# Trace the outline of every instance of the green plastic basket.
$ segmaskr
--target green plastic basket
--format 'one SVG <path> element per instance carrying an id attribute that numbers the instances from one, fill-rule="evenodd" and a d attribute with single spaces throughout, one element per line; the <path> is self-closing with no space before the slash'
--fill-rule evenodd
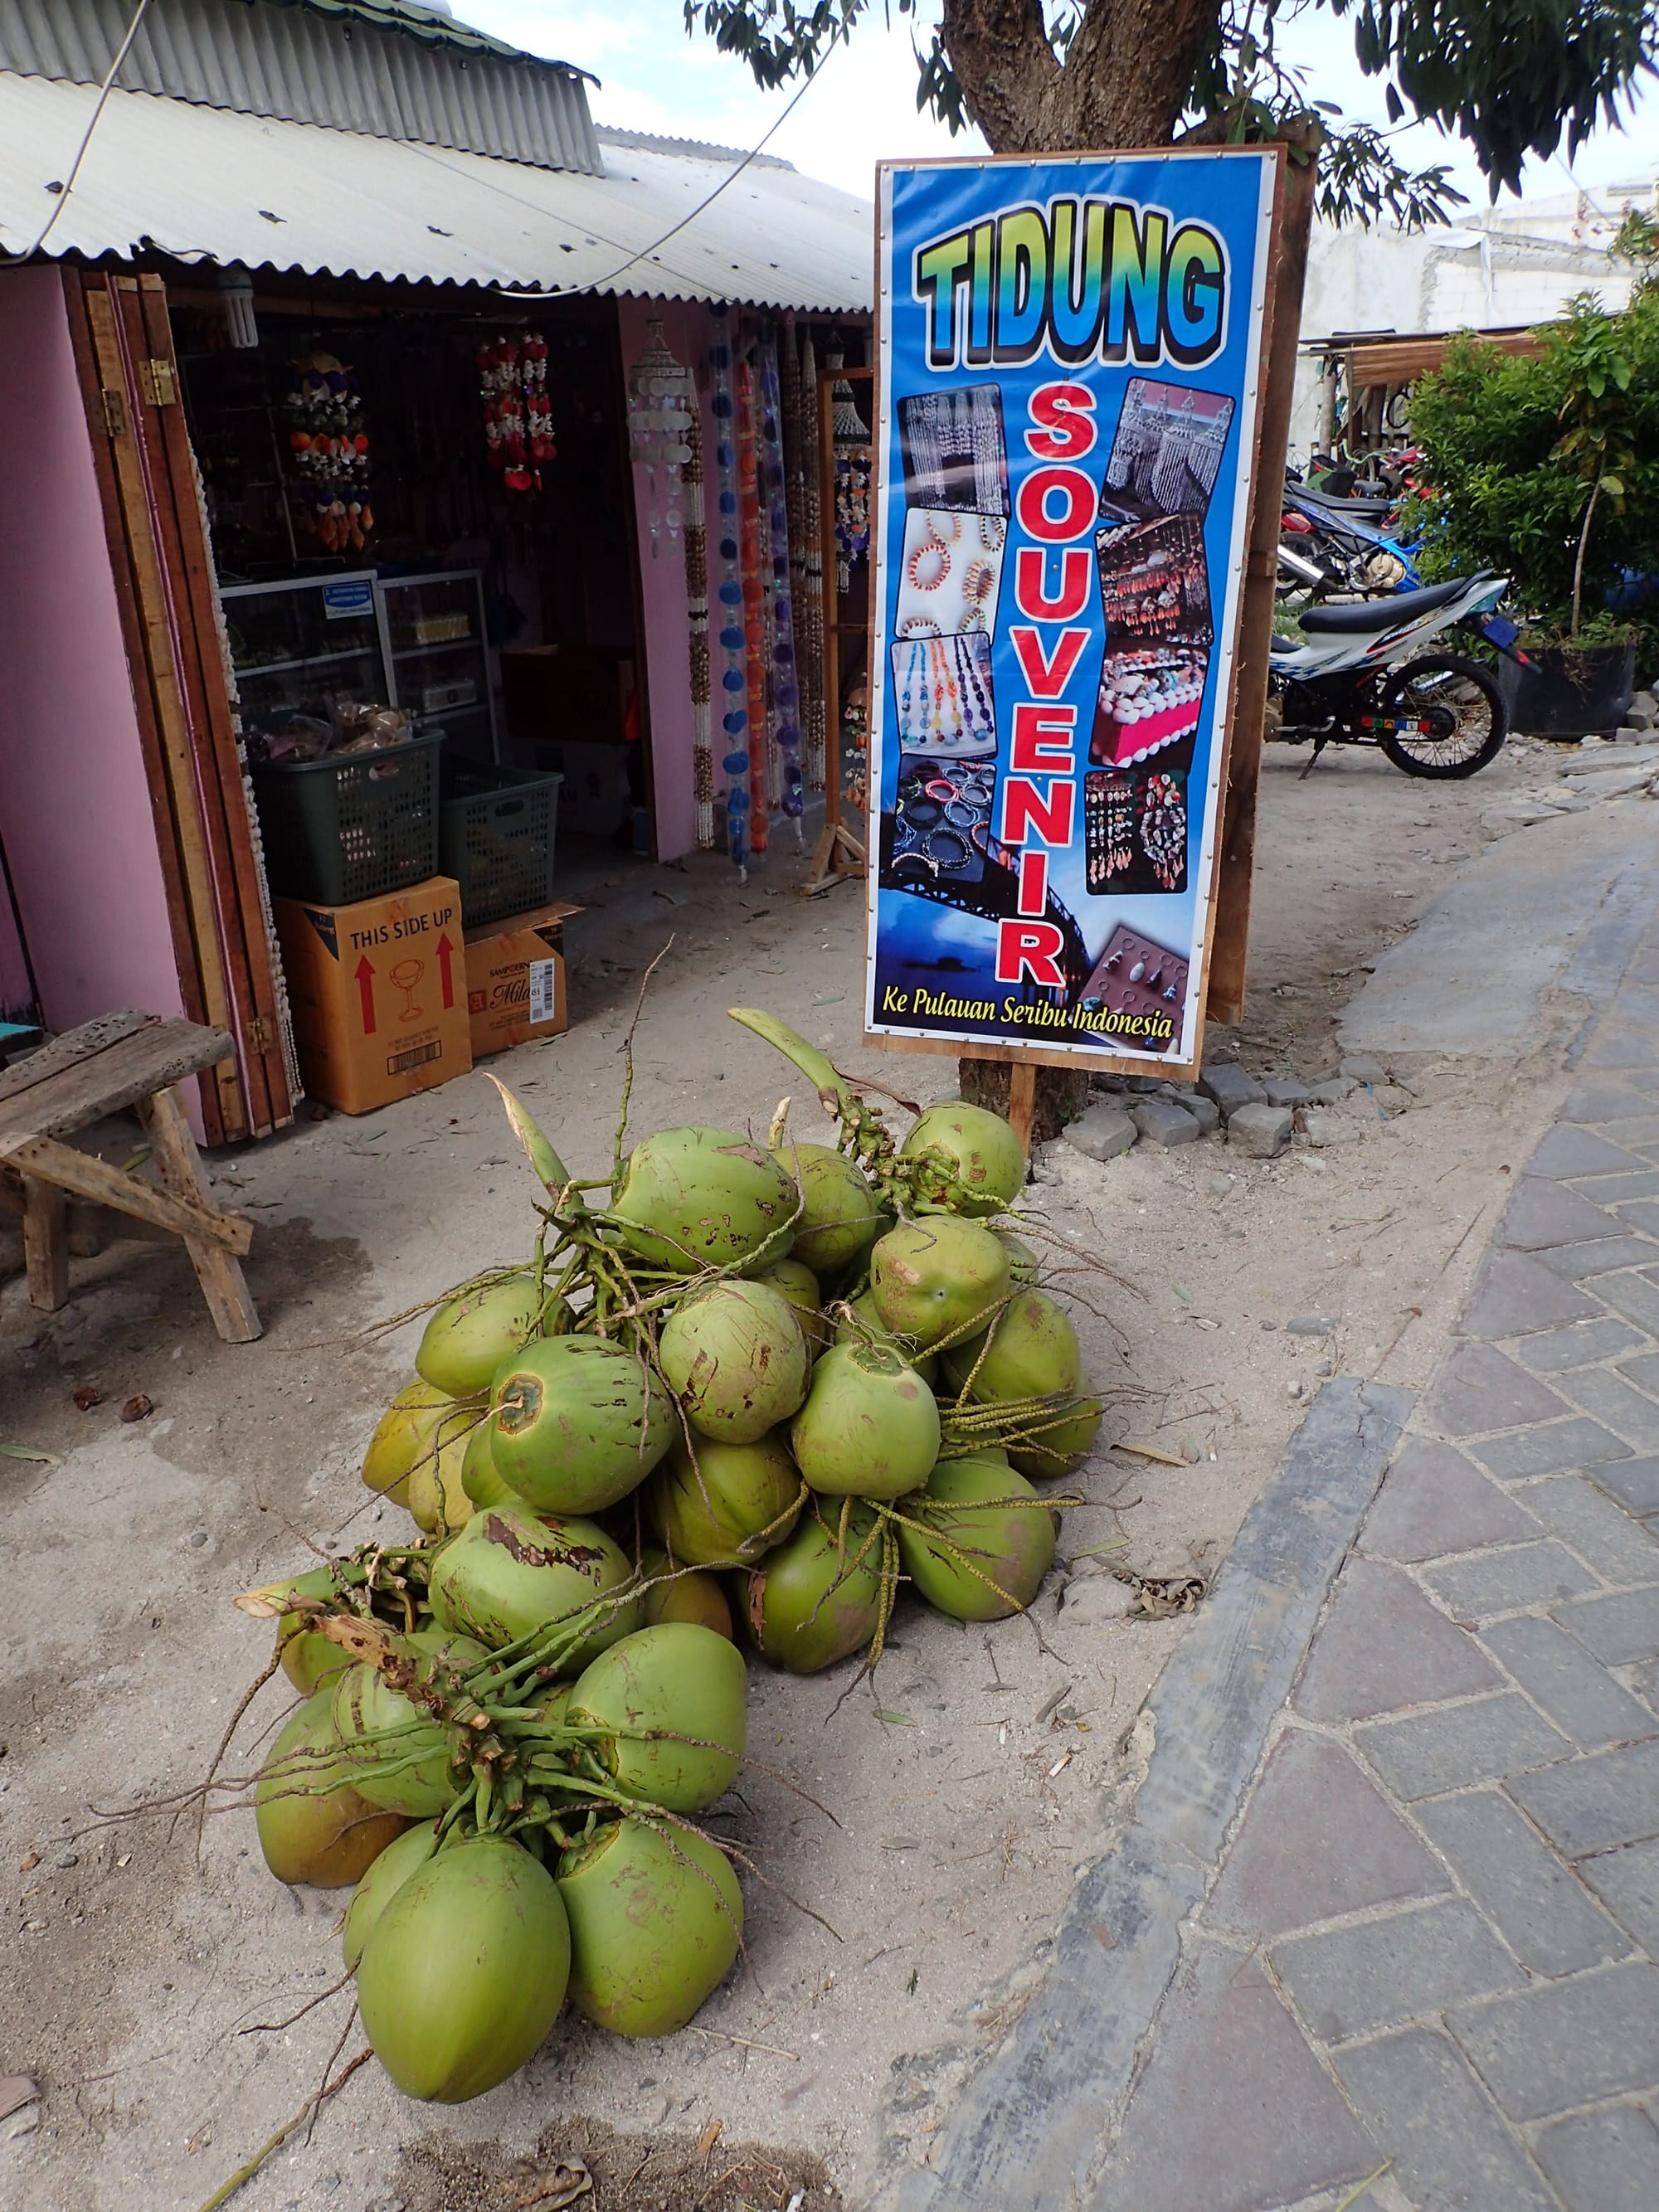
<path id="1" fill-rule="evenodd" d="M 397 745 L 305 763 L 256 764 L 252 775 L 269 883 L 274 894 L 322 905 L 339 906 L 410 888 L 439 873 L 438 760 L 442 735 L 416 737 Z"/>
<path id="2" fill-rule="evenodd" d="M 561 775 L 527 775 L 447 755 L 441 765 L 439 818 L 439 864 L 441 872 L 459 880 L 463 922 L 473 927 L 548 904 L 554 896 L 555 848 Z"/>

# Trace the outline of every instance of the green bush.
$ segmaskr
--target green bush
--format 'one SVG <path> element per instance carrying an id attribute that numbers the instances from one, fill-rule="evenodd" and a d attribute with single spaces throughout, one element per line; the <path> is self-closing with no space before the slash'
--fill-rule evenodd
<path id="1" fill-rule="evenodd" d="M 1563 322 L 1545 331 L 1537 356 L 1511 356 L 1466 334 L 1455 340 L 1443 368 L 1418 382 L 1412 402 L 1413 432 L 1423 449 L 1413 515 L 1424 528 L 1423 569 L 1429 580 L 1492 568 L 1512 578 L 1512 601 L 1547 642 L 1572 635 L 1575 573 L 1583 540 L 1582 618 L 1577 641 L 1587 646 L 1646 633 L 1647 658 L 1659 643 L 1659 597 L 1624 616 L 1607 608 L 1628 573 L 1659 580 L 1659 281 L 1639 283 L 1627 310 L 1609 315 L 1588 295 L 1574 301 Z"/>

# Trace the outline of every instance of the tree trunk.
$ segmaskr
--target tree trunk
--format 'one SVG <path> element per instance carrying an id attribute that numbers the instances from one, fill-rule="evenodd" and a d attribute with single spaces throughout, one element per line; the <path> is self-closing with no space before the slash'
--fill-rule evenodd
<path id="1" fill-rule="evenodd" d="M 1218 22 L 1218 0 L 1090 0 L 1062 64 L 1048 40 L 1039 0 L 944 0 L 941 36 L 971 116 L 997 154 L 1147 148 L 1169 143 L 1186 105 L 1200 58 Z"/>
<path id="2" fill-rule="evenodd" d="M 1090 1070 L 1086 1067 L 1039 1066 L 1036 1070 L 1036 1109 L 1031 1134 L 1032 1145 L 1052 1140 L 1068 1122 L 1078 1118 L 1087 1105 Z M 1010 1111 L 1011 1064 L 977 1058 L 963 1058 L 958 1060 L 958 1088 L 963 1099 L 1007 1118 Z"/>

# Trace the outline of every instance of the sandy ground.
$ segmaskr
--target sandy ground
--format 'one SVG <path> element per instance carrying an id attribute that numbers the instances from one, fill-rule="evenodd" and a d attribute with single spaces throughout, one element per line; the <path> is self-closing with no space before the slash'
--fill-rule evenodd
<path id="1" fill-rule="evenodd" d="M 1154 1452 L 1103 1451 L 1081 1479 L 1056 1574 L 1032 1616 L 983 1632 L 907 1609 L 873 1687 L 753 1674 L 750 1768 L 729 1820 L 775 1887 L 749 1886 L 749 1965 L 672 2044 L 625 2045 L 566 2022 L 513 2083 L 453 2115 L 406 2105 L 371 2064 L 237 2199 L 248 2211 L 530 2202 L 503 2165 L 566 2115 L 753 2140 L 819 2153 L 849 2191 L 936 2122 L 937 2100 L 1020 2004 L 1066 1891 L 1145 1752 L 1131 1724 L 1182 1622 L 1125 1613 L 1136 1593 L 1107 1571 L 1209 1577 L 1322 1375 L 1337 1367 L 1412 1386 L 1426 1377 L 1509 1182 L 1554 1105 L 1580 1003 L 1550 1003 L 1525 1060 L 1400 1059 L 1394 1085 L 1344 1108 L 1340 1143 L 1254 1163 L 1213 1141 L 1096 1164 L 1061 1141 L 1039 1158 L 1031 1205 L 1108 1262 L 1078 1321 L 1096 1373 L 1126 1392 L 1107 1433 Z M 0 1457 L 0 1533 L 12 1589 L 0 1710 L 0 2066 L 36 2077 L 42 2102 L 0 2128 L 0 2202 L 37 2212 L 170 2212 L 199 2203 L 360 2045 L 343 1991 L 279 2027 L 337 1978 L 338 1894 L 285 1893 L 265 1873 L 246 1814 L 195 1821 L 109 1816 L 198 1778 L 266 1644 L 228 1602 L 236 1591 L 305 1561 L 307 1543 L 349 1544 L 395 1525 L 356 1483 L 362 1447 L 412 1354 L 412 1336 L 365 1341 L 367 1326 L 528 1246 L 530 1184 L 489 1083 L 480 1073 L 380 1115 L 313 1121 L 217 1165 L 219 1187 L 258 1224 L 248 1273 L 268 1331 L 253 1347 L 216 1343 L 179 1252 L 125 1241 L 75 1265 L 72 1302 L 56 1317 L 32 1313 L 16 1274 L 0 1283 L 0 1439 L 54 1458 Z M 572 936 L 572 1032 L 491 1064 L 526 1097 L 579 1175 L 608 1162 L 625 1027 L 642 967 L 675 934 L 639 1034 L 635 1130 L 696 1121 L 763 1127 L 793 1073 L 721 1012 L 757 1002 L 924 1103 L 953 1088 L 948 1060 L 863 1054 L 857 1044 L 861 915 L 853 889 L 800 902 L 794 860 L 738 887 L 720 864 L 599 872 Z M 1412 784 L 1372 755 L 1330 756 L 1303 782 L 1299 752 L 1268 755 L 1247 1022 L 1223 1044 L 1259 1071 L 1317 1075 L 1336 1059 L 1335 1018 L 1374 963 L 1484 842 L 1480 812 L 1542 771 L 1522 755 L 1462 787 Z M 243 1731 L 249 1753 L 283 1709 L 273 1687 Z M 137 1390 L 156 1410 L 133 1426 L 117 1410 Z"/>

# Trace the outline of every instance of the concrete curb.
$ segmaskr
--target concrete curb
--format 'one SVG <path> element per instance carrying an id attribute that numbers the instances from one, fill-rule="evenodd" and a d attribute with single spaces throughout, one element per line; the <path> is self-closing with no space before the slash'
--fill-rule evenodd
<path id="1" fill-rule="evenodd" d="M 1078 1886 L 1060 1926 L 1048 1978 L 1009 2035 L 982 2066 L 936 2138 L 933 2165 L 895 2176 L 867 2203 L 867 2212 L 1060 2212 L 1085 2202 L 1110 2124 L 1133 2075 L 1137 2057 L 1179 1961 L 1182 1922 L 1205 1894 L 1262 1754 L 1270 1723 L 1287 1697 L 1333 1582 L 1397 1443 L 1413 1400 L 1410 1393 L 1339 1376 L 1321 1391 L 1277 1473 L 1249 1512 L 1207 1602 L 1146 1701 L 1157 1729 L 1153 1751 L 1131 1815 Z"/>

